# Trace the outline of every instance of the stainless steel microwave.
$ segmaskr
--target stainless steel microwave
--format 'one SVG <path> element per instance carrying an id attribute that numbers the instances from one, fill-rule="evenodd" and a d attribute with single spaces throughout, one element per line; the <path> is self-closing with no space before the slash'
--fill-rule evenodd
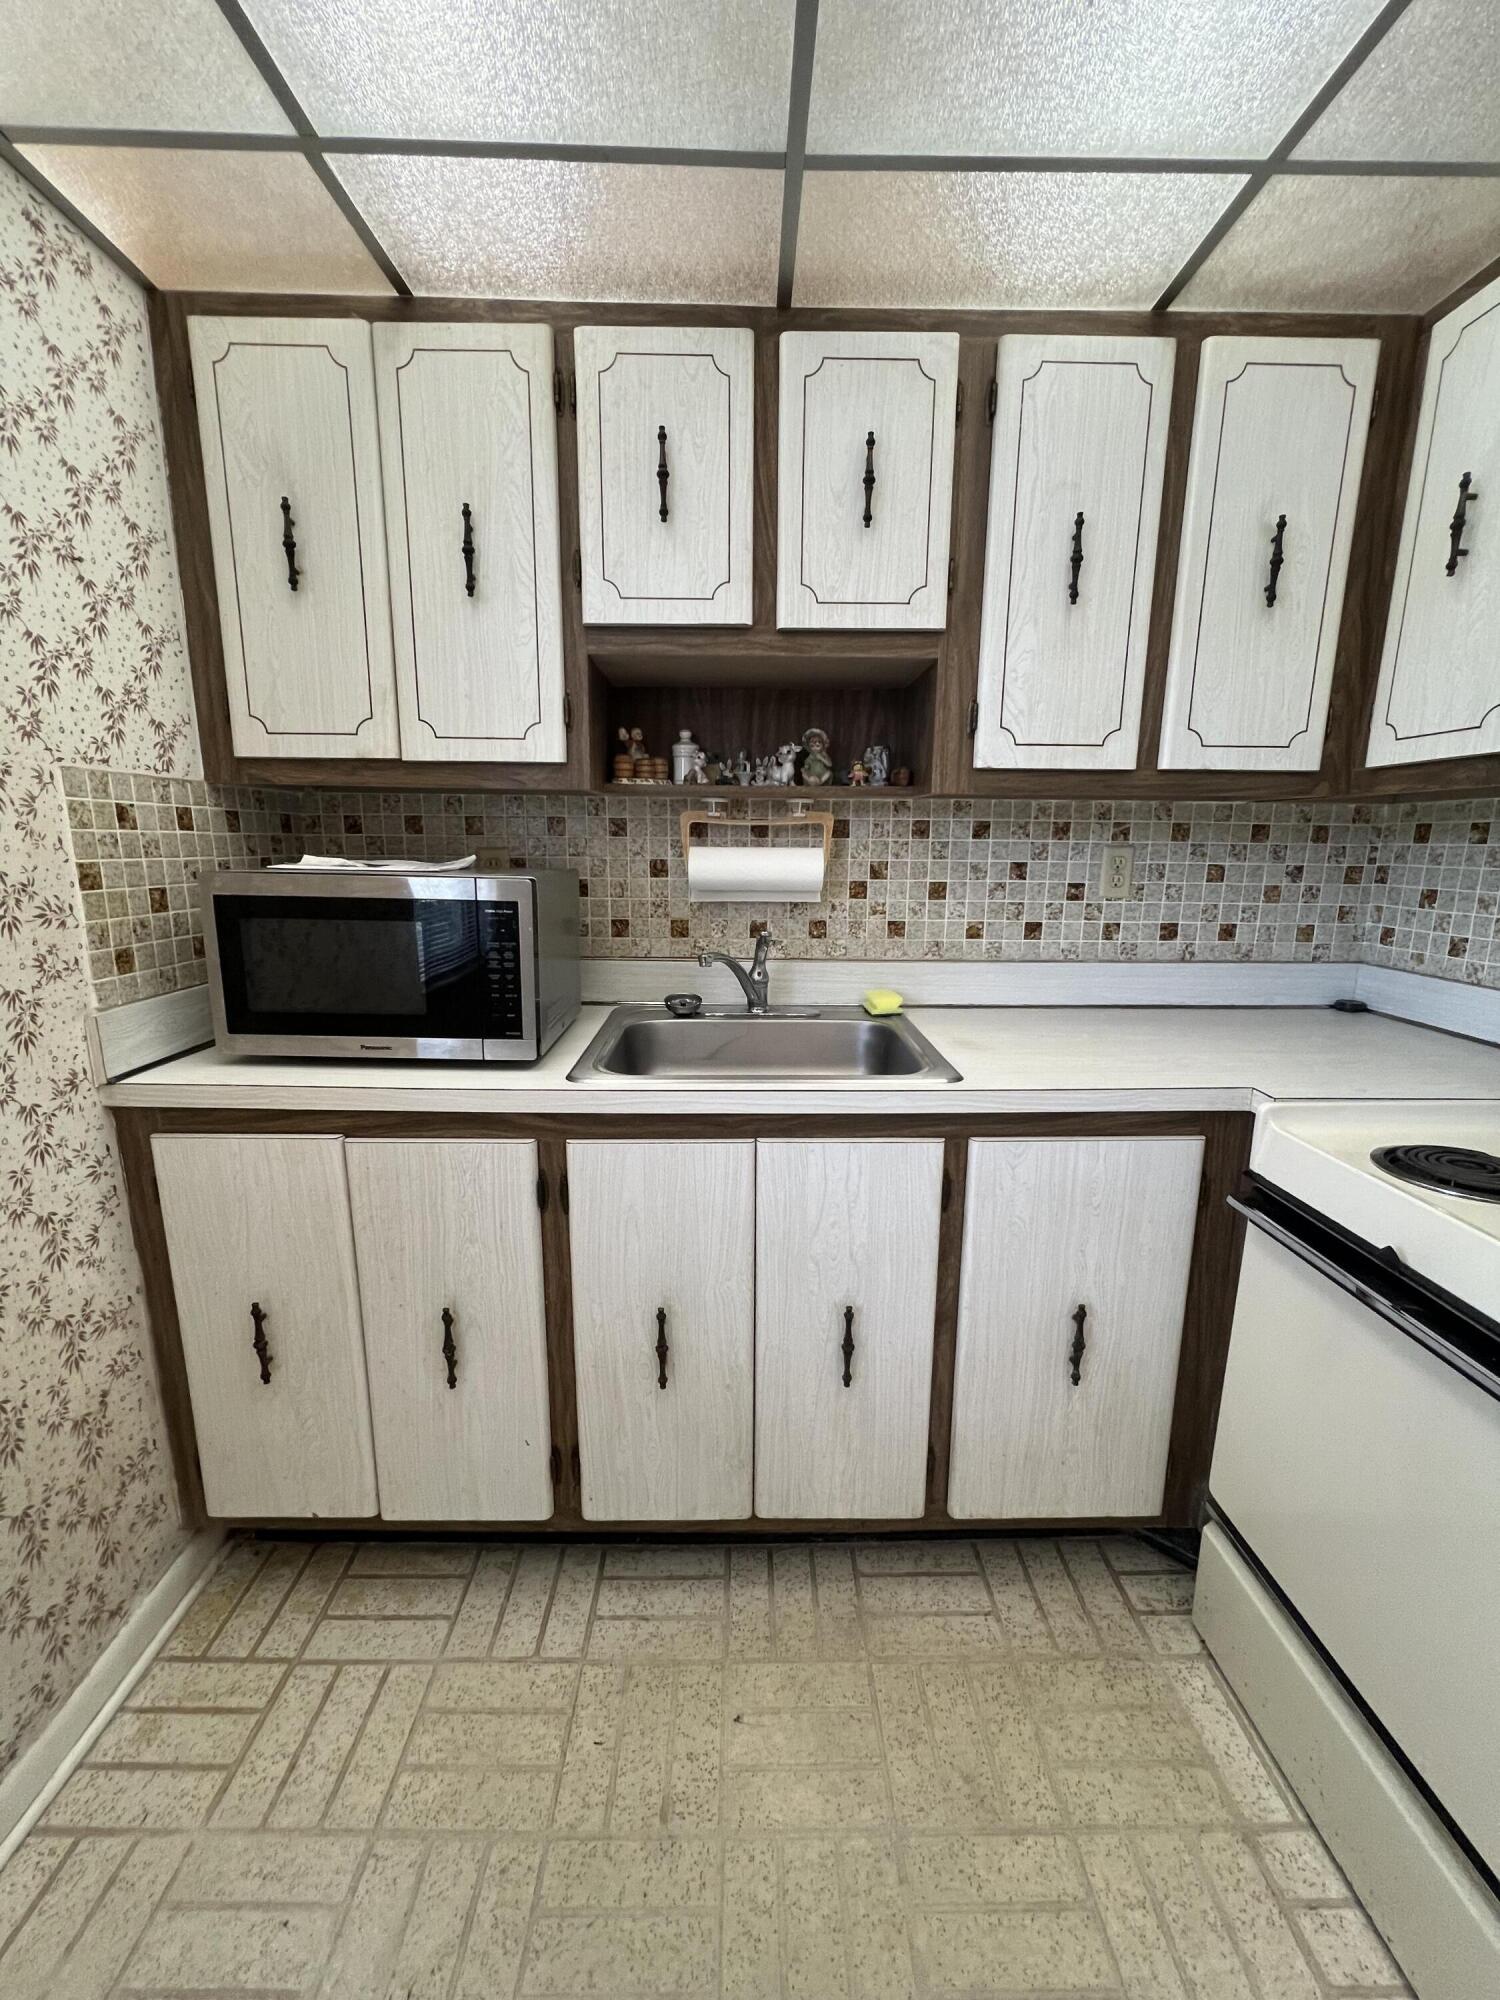
<path id="1" fill-rule="evenodd" d="M 204 931 L 212 1014 L 217 1045 L 234 1054 L 502 1062 L 532 1061 L 544 1054 L 579 1011 L 578 877 L 567 870 L 493 875 L 265 870 L 222 872 L 202 879 Z"/>

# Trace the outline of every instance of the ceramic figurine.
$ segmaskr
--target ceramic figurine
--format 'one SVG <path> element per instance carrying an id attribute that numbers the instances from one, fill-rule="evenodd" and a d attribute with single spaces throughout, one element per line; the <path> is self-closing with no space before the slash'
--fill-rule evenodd
<path id="1" fill-rule="evenodd" d="M 909 787 L 911 783 L 911 773 L 909 768 L 905 766 L 899 766 L 892 772 L 890 782 L 893 787 Z"/>
<path id="2" fill-rule="evenodd" d="M 749 787 L 754 780 L 753 768 L 747 752 L 742 748 L 733 761 L 733 770 L 734 782 L 743 787 Z"/>
<path id="3" fill-rule="evenodd" d="M 830 745 L 828 734 L 819 727 L 811 727 L 804 732 L 802 741 L 803 753 L 800 778 L 805 785 L 822 787 L 832 780 L 833 766 L 829 753 Z"/>
<path id="4" fill-rule="evenodd" d="M 864 762 L 860 759 L 856 759 L 850 769 L 848 781 L 851 787 L 863 787 L 869 784 L 869 772 Z"/>
<path id="5" fill-rule="evenodd" d="M 878 744 L 867 747 L 863 754 L 862 760 L 868 771 L 870 784 L 874 787 L 882 787 L 888 784 L 890 771 L 890 752 L 888 747 Z"/>
<path id="6" fill-rule="evenodd" d="M 755 786 L 765 786 L 772 782 L 770 774 L 771 766 L 771 759 L 765 756 L 755 758 L 752 782 Z"/>
<path id="7" fill-rule="evenodd" d="M 780 786 L 790 786 L 795 783 L 797 760 L 799 746 L 793 742 L 779 746 L 771 763 L 770 783 Z"/>
<path id="8" fill-rule="evenodd" d="M 697 785 L 709 783 L 707 761 L 703 749 L 695 747 L 685 779 L 679 781 Z"/>
<path id="9" fill-rule="evenodd" d="M 618 781 L 642 781 L 651 778 L 650 760 L 644 744 L 643 732 L 639 727 L 628 729 L 622 726 L 617 731 L 618 739 L 625 748 L 615 758 L 615 773 Z M 622 774 L 621 767 L 628 761 L 630 769 Z"/>

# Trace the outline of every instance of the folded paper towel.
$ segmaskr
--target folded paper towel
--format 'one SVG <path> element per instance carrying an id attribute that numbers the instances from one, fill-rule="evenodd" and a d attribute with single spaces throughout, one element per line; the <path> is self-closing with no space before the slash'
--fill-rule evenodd
<path id="1" fill-rule="evenodd" d="M 752 902 L 777 901 L 812 903 L 822 898 L 826 862 L 822 846 L 792 848 L 779 846 L 734 847 L 693 845 L 686 856 L 689 900 L 712 902 Z"/>

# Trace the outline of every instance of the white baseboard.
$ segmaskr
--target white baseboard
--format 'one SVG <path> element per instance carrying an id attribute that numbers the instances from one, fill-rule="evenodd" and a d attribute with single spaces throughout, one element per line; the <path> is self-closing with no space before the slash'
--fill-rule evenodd
<path id="1" fill-rule="evenodd" d="M 86 1028 L 91 1063 L 97 1084 L 121 1079 L 137 1070 L 211 1043 L 214 1037 L 206 984 L 140 1000 L 87 1016 Z"/>
<path id="2" fill-rule="evenodd" d="M 206 1582 L 226 1537 L 223 1527 L 211 1526 L 197 1532 L 154 1586 L 135 1604 L 121 1627 L 71 1695 L 0 1780 L 0 1868 L 25 1837 L 130 1692 Z"/>
<path id="3" fill-rule="evenodd" d="M 1500 989 L 1481 987 L 1428 974 L 1364 965 L 1349 970 L 1358 972 L 1354 993 L 1374 1010 L 1407 1020 L 1490 1042 L 1500 1042 Z"/>
<path id="4" fill-rule="evenodd" d="M 911 1005 L 992 1006 L 1150 1006 L 1260 1007 L 1319 1006 L 1353 994 L 1358 966 L 1326 963 L 1178 963 L 1039 961 L 819 960 L 772 958 L 772 995 L 781 1004 L 855 1004 L 868 987 L 894 987 Z M 586 959 L 581 963 L 582 997 L 587 1002 L 653 1002 L 674 991 L 698 991 L 709 1001 L 732 1001 L 739 991 L 724 967 L 699 968 L 695 958 L 678 959 Z"/>

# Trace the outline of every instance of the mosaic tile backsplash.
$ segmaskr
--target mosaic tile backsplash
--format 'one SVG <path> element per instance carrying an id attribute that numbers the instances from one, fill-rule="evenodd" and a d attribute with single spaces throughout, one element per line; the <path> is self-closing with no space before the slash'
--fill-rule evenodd
<path id="1" fill-rule="evenodd" d="M 69 767 L 62 774 L 96 1002 L 103 1008 L 202 982 L 204 972 L 193 885 L 204 868 L 257 865 L 310 851 L 370 858 L 442 859 L 484 849 L 512 866 L 566 866 L 579 872 L 582 951 L 591 958 L 688 957 L 701 947 L 740 948 L 768 923 L 791 958 L 1369 962 L 1500 985 L 1500 802 L 1449 802 L 1428 806 L 864 799 L 841 803 L 824 899 L 814 905 L 690 904 L 679 842 L 680 798 L 282 791 Z M 1115 842 L 1133 848 L 1133 893 L 1106 900 L 1099 893 L 1103 853 Z M 771 837 L 737 799 L 719 839 L 755 841 Z"/>

